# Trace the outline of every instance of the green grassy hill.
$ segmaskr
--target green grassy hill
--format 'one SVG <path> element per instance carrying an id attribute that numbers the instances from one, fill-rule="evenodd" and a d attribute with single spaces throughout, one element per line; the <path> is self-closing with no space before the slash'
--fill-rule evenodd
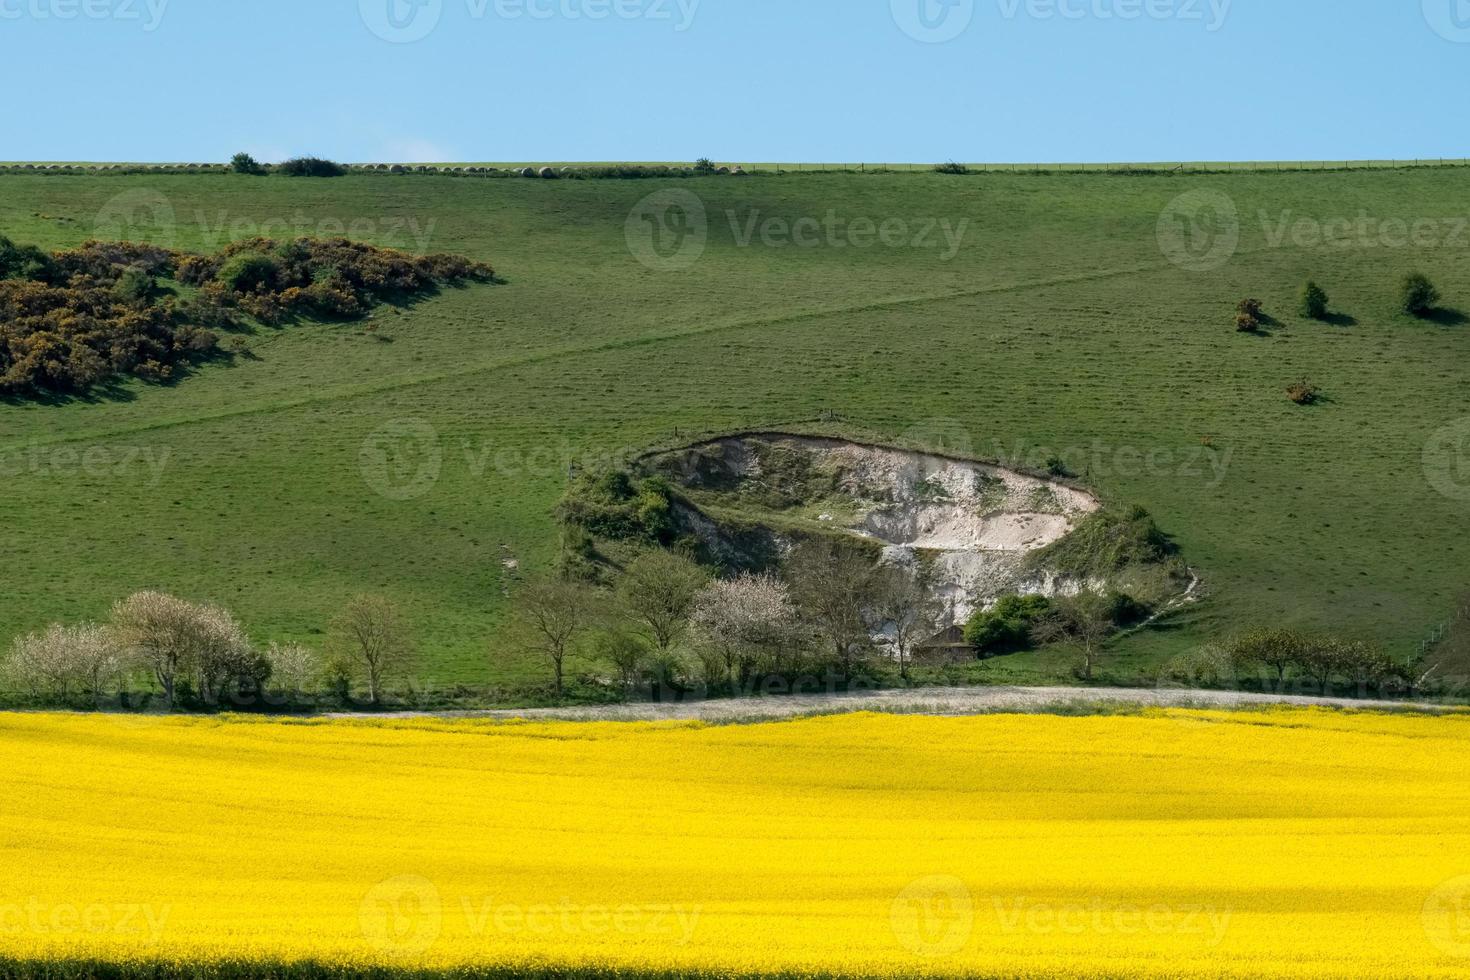
<path id="1" fill-rule="evenodd" d="M 1452 312 L 1421 322 L 1395 312 L 1395 281 L 1416 268 L 1435 279 L 1449 307 L 1470 310 L 1470 230 L 1460 229 L 1470 172 L 1453 169 L 1189 176 L 844 174 L 653 180 L 548 181 L 368 176 L 319 181 L 208 175 L 0 175 L 0 234 L 55 249 L 128 227 L 117 218 L 131 209 L 155 215 L 127 233 L 190 250 L 213 250 L 237 234 L 341 234 L 410 250 L 456 252 L 491 263 L 507 283 L 447 291 L 398 314 L 383 307 L 372 322 L 265 329 L 249 340 L 255 357 L 206 366 L 172 387 L 131 384 L 112 396 L 60 404 L 0 403 L 0 640 L 55 620 L 103 616 L 113 600 L 146 586 L 229 605 L 259 638 L 315 642 L 344 599 L 363 590 L 391 594 L 412 614 L 434 684 L 525 681 L 541 668 L 498 646 L 511 560 L 528 570 L 547 563 L 557 540 L 551 513 L 574 458 L 632 452 L 694 433 L 767 426 L 833 412 L 862 435 L 994 456 L 1063 454 L 1105 498 L 1148 507 L 1207 581 L 1208 598 L 1170 625 L 1120 642 L 1102 679 L 1146 681 L 1162 658 L 1244 625 L 1278 623 L 1361 632 L 1406 655 L 1450 612 L 1464 587 L 1470 493 L 1437 492 L 1425 474 L 1424 449 L 1436 432 L 1470 414 L 1470 326 Z M 827 219 L 968 223 L 958 250 L 888 245 L 787 247 L 739 243 L 751 219 Z M 638 201 L 663 187 L 696 193 L 709 214 L 709 247 L 686 270 L 649 269 L 630 252 L 625 226 Z M 1189 272 L 1160 250 L 1159 215 L 1185 191 L 1222 192 L 1239 209 L 1240 249 L 1219 268 Z M 1435 220 L 1434 234 L 1402 247 L 1315 244 L 1305 235 L 1272 242 L 1282 219 L 1359 220 Z M 1298 320 L 1294 296 L 1308 276 L 1325 285 L 1343 318 L 1331 324 Z M 1282 324 L 1253 337 L 1233 331 L 1234 303 L 1255 295 Z M 997 671 L 1022 680 L 1061 675 L 1054 653 L 1012 657 Z M 428 469 L 383 467 L 385 434 L 415 452 Z M 1310 409 L 1290 404 L 1284 388 L 1306 376 L 1327 396 Z"/>

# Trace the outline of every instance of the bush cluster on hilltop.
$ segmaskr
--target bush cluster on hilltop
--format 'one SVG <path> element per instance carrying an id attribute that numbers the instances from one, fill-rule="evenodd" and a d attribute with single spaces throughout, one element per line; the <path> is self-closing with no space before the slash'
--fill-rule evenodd
<path id="1" fill-rule="evenodd" d="M 250 240 L 234 243 L 212 256 L 186 254 L 145 244 L 89 242 L 74 250 L 47 253 L 0 237 L 0 397 L 84 392 L 114 378 L 130 375 L 153 381 L 169 380 L 182 366 L 216 352 L 219 338 L 209 327 L 238 327 L 237 312 L 271 323 L 293 314 L 339 317 L 361 317 L 379 302 L 425 294 L 439 286 L 494 279 L 491 267 L 454 255 L 419 256 L 342 239 Z M 188 297 L 176 286 L 197 287 Z"/>

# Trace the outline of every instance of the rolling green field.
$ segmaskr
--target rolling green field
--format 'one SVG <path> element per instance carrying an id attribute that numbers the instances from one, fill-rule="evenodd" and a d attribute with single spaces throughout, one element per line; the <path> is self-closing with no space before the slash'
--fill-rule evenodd
<path id="1" fill-rule="evenodd" d="M 383 307 L 370 323 L 304 325 L 265 330 L 249 340 L 254 356 L 210 365 L 167 388 L 134 383 L 104 397 L 58 404 L 0 403 L 0 640 L 54 621 L 104 616 L 113 600 L 147 586 L 229 606 L 259 638 L 319 643 L 328 620 L 352 594 L 375 590 L 399 599 L 414 620 L 426 664 L 420 683 L 517 684 L 545 671 L 498 639 L 513 573 L 545 566 L 558 540 L 552 513 L 574 462 L 671 444 L 698 433 L 785 426 L 1035 462 L 1060 454 L 1107 500 L 1148 507 L 1204 579 L 1207 597 L 1165 626 L 1117 642 L 1099 680 L 1150 684 L 1165 658 L 1250 624 L 1286 624 L 1363 634 L 1408 657 L 1465 592 L 1470 479 L 1433 449 L 1442 430 L 1470 416 L 1470 324 L 1455 310 L 1470 310 L 1470 172 L 1450 169 L 1129 177 L 1098 174 L 759 174 L 744 178 L 554 181 L 358 176 L 320 181 L 226 175 L 0 175 L 0 235 L 54 249 L 119 232 L 201 252 L 248 234 L 343 234 L 407 250 L 461 253 L 491 263 L 506 282 L 449 291 L 398 313 Z M 635 258 L 625 227 L 637 203 L 662 187 L 697 194 L 708 215 L 708 248 L 685 269 L 652 268 Z M 1178 195 L 1196 190 L 1225 194 L 1239 212 L 1239 249 L 1219 266 L 1195 272 L 1171 261 L 1159 239 L 1160 216 Z M 1425 322 L 1395 312 L 1396 280 L 1416 268 L 1439 284 L 1447 310 Z M 1068 662 L 1056 651 L 1010 657 L 987 668 L 997 680 L 1061 680 Z M 756 231 L 767 218 L 828 221 L 845 229 L 797 247 Z M 1287 230 L 1299 219 L 1357 222 L 1365 214 L 1374 234 L 1330 245 Z M 1329 324 L 1297 319 L 1294 296 L 1309 276 L 1327 288 L 1339 317 Z M 1233 305 L 1249 294 L 1280 322 L 1258 337 L 1233 331 Z M 856 218 L 906 223 L 891 245 L 847 228 Z M 1324 402 L 1304 409 L 1287 401 L 1285 386 L 1305 377 L 1322 387 Z M 1432 223 L 1432 234 L 1400 236 L 1395 221 Z M 940 229 L 967 223 L 952 252 Z M 915 244 L 931 221 L 935 247 Z"/>

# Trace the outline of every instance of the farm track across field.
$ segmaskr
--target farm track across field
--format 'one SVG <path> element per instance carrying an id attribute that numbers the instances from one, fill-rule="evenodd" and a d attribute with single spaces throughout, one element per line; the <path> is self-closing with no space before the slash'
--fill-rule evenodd
<path id="1" fill-rule="evenodd" d="M 1318 707 L 1381 711 L 1451 712 L 1463 709 L 1436 703 L 1262 694 L 1232 691 L 1102 688 L 995 687 L 991 688 L 940 688 L 756 699 L 733 699 L 675 703 L 643 703 L 608 706 L 455 712 L 450 713 L 334 714 L 331 718 L 471 718 L 588 721 L 635 721 L 690 720 L 717 723 L 767 721 L 821 715 L 867 712 L 951 716 L 1111 707 L 1204 708 Z"/>
<path id="2" fill-rule="evenodd" d="M 1140 275 L 1169 269 L 1168 261 L 1045 279 L 952 291 L 935 295 L 903 297 L 802 311 L 785 315 L 748 318 L 600 343 L 562 348 L 484 362 L 447 371 L 389 379 L 381 382 L 344 386 L 288 400 L 244 405 L 213 413 L 195 414 L 185 418 L 164 419 L 142 425 L 72 433 L 11 444 L 0 444 L 0 453 L 29 447 L 88 442 L 282 411 L 339 401 L 346 401 L 467 377 L 550 362 L 564 362 L 573 358 L 675 342 L 703 336 L 788 325 L 846 314 L 875 312 L 988 295 L 996 295 Z M 1244 249 L 1239 254 L 1252 254 Z"/>

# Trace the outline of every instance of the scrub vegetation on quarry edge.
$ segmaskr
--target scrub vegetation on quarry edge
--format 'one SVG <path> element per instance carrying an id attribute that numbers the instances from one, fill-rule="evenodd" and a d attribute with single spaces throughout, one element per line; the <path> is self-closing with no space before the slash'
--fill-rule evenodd
<path id="1" fill-rule="evenodd" d="M 356 594 L 371 590 L 397 603 L 417 642 L 418 662 L 393 684 L 421 704 L 474 695 L 512 703 L 544 694 L 544 658 L 503 638 L 527 577 L 554 567 L 562 551 L 555 509 L 573 472 L 653 446 L 689 445 L 691 434 L 766 430 L 825 415 L 837 421 L 801 427 L 812 434 L 992 461 L 1016 473 L 1046 473 L 1055 457 L 1106 507 L 1141 507 L 1209 584 L 1203 595 L 1150 628 L 1111 637 L 1096 682 L 1152 686 L 1177 658 L 1265 625 L 1363 638 L 1403 662 L 1456 670 L 1454 613 L 1466 588 L 1459 535 L 1466 511 L 1444 435 L 1467 415 L 1463 384 L 1470 334 L 1452 313 L 1470 297 L 1470 275 L 1457 248 L 1337 248 L 1275 229 L 1368 211 L 1386 221 L 1448 220 L 1463 212 L 1463 170 L 1126 176 L 1095 174 L 752 174 L 744 178 L 678 177 L 709 215 L 707 247 L 687 269 L 650 269 L 629 249 L 629 218 L 661 180 L 470 180 L 438 175 L 260 179 L 221 173 L 0 173 L 0 233 L 51 252 L 109 236 L 197 254 L 217 254 L 235 239 L 312 237 L 319 229 L 356 226 L 352 237 L 383 247 L 493 261 L 506 286 L 440 292 L 361 324 L 311 320 L 250 336 L 250 355 L 194 364 L 188 384 L 160 386 L 122 376 L 101 397 L 7 402 L 0 445 L 7 492 L 0 504 L 0 637 L 108 618 L 113 602 L 150 588 L 231 609 L 259 647 L 275 641 L 323 653 L 332 623 Z M 971 223 L 951 259 L 920 248 L 782 247 L 735 234 L 749 224 L 825 217 Z M 1223 195 L 1241 217 L 1241 245 L 1230 260 L 1205 270 L 1180 267 L 1160 251 L 1160 217 L 1182 193 Z M 956 681 L 1074 683 L 1078 650 L 1067 642 L 969 664 Z M 1439 304 L 1429 317 L 1406 313 L 1400 287 L 1416 272 L 1434 284 Z M 566 662 L 572 684 L 607 673 L 599 651 L 575 648 Z M 1328 320 L 1292 317 L 1308 280 L 1331 295 Z M 1257 298 L 1270 321 L 1242 334 L 1230 322 L 1242 295 Z M 155 205 L 118 236 L 117 199 Z M 1285 390 L 1305 378 L 1321 395 L 1310 408 L 1291 404 Z"/>

